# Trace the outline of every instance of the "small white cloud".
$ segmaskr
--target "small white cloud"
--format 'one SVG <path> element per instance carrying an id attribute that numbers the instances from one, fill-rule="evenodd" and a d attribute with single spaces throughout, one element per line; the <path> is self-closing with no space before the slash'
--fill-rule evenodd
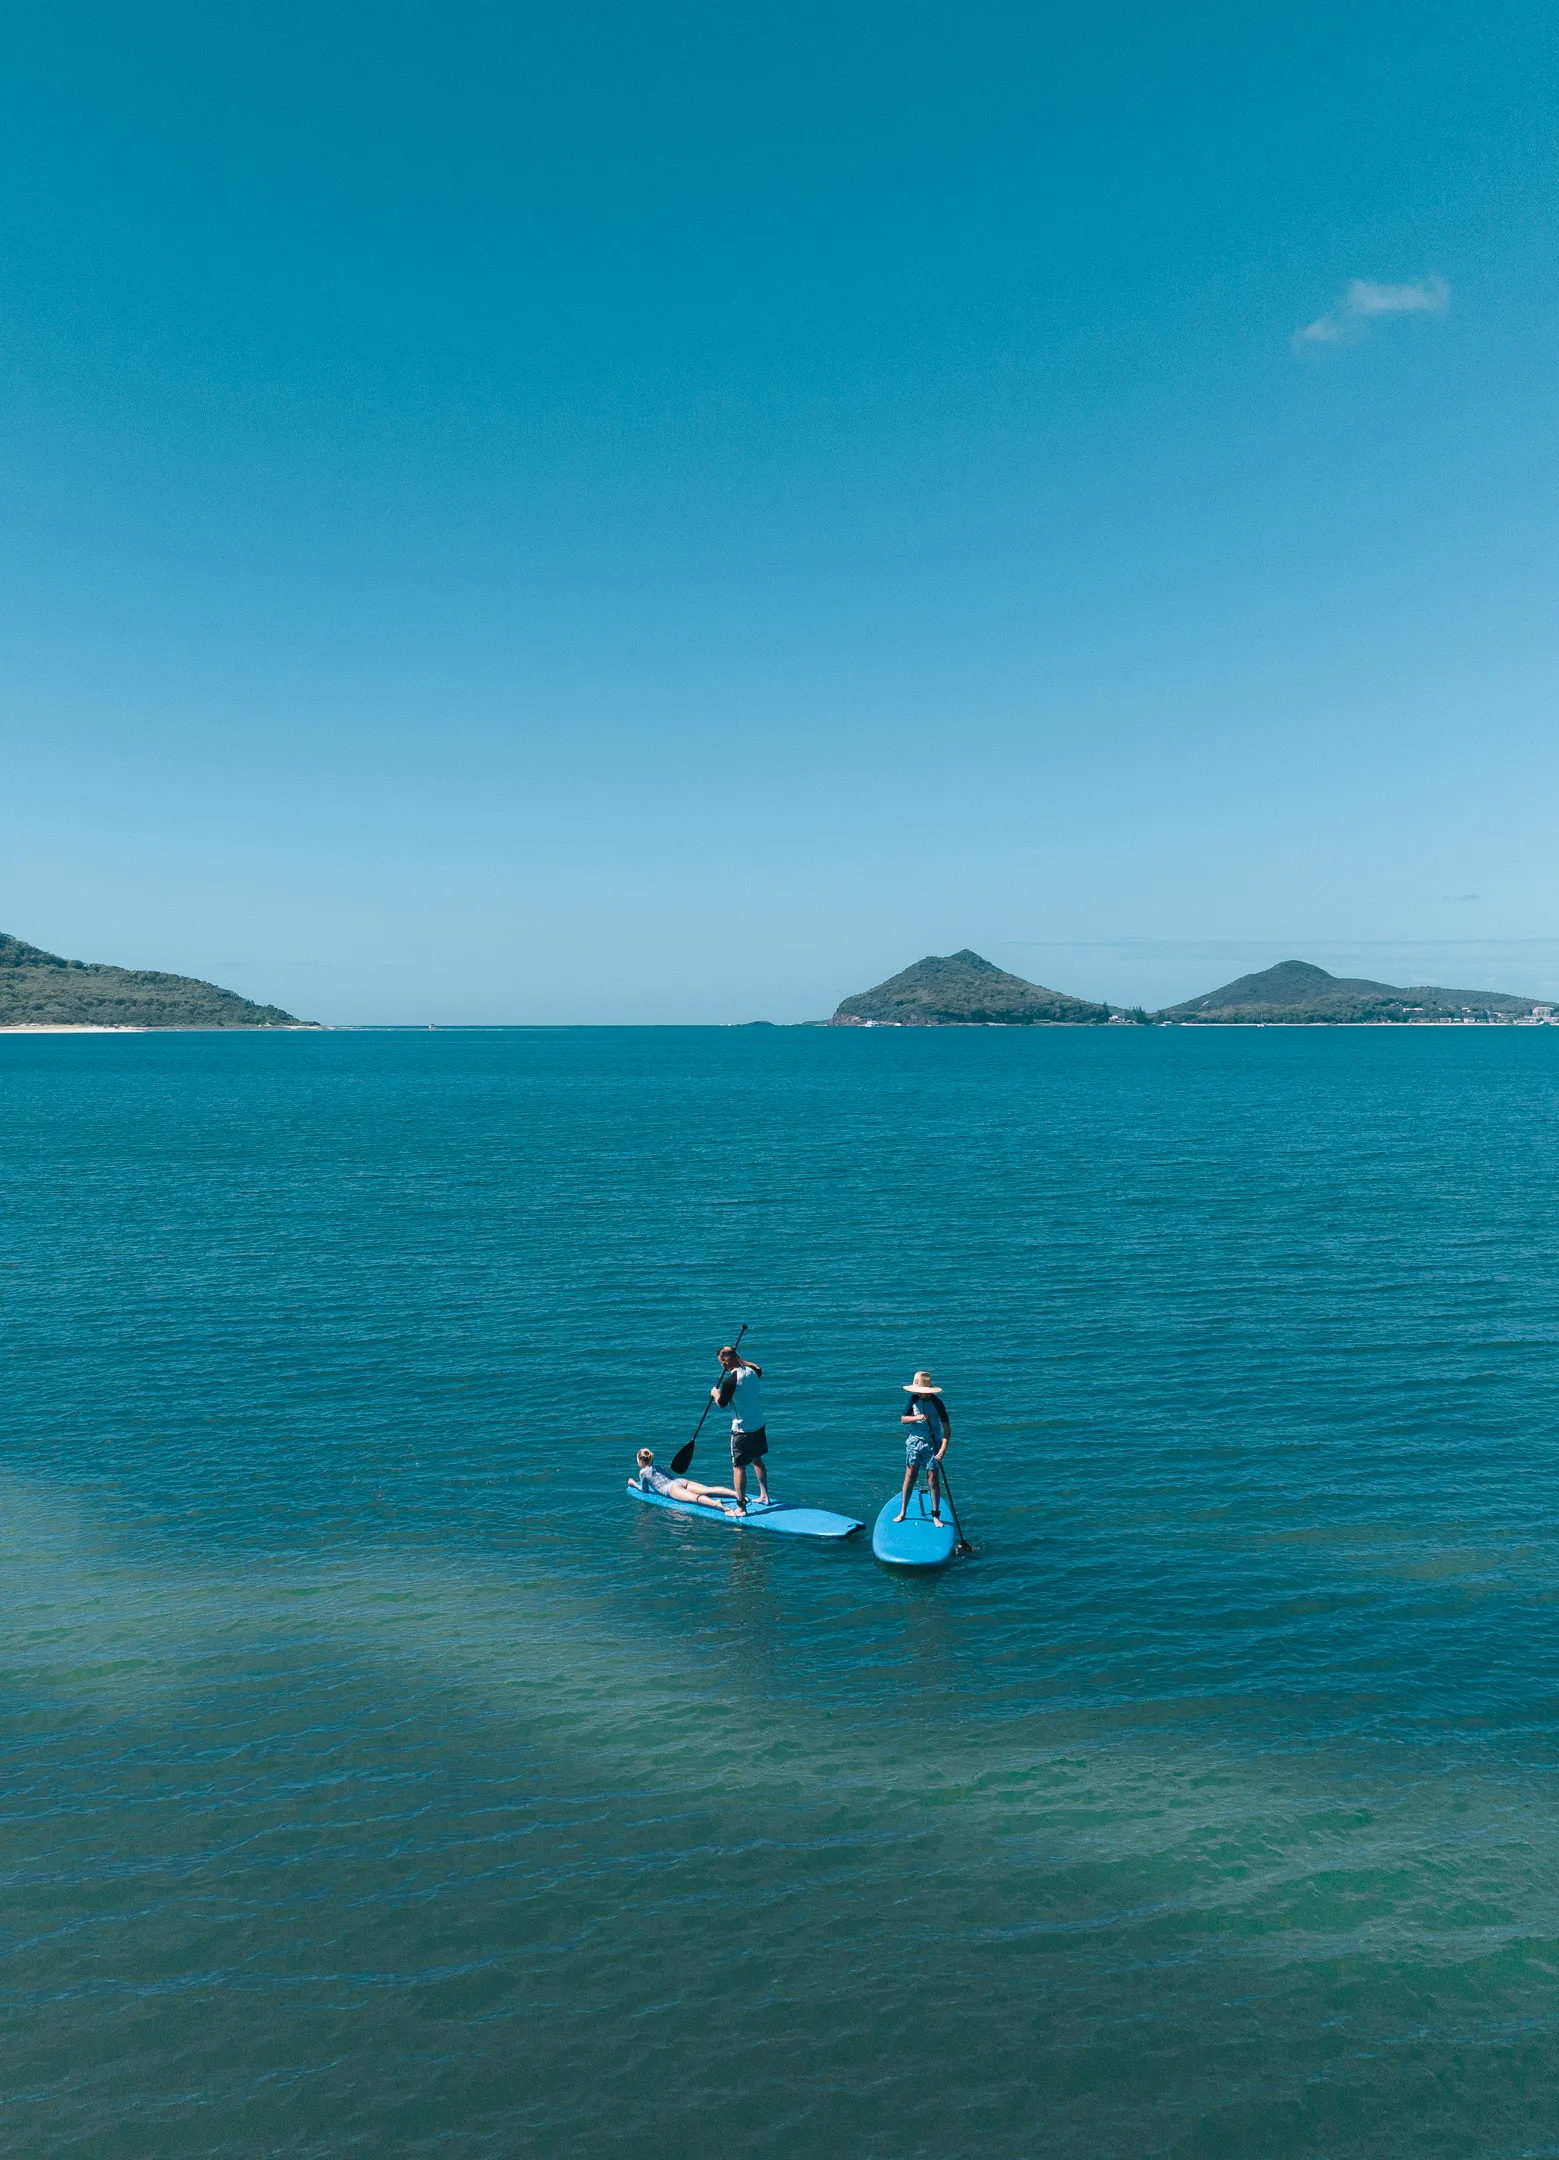
<path id="1" fill-rule="evenodd" d="M 1438 314 L 1447 311 L 1452 291 L 1445 278 L 1435 275 L 1414 283 L 1387 285 L 1364 279 L 1353 279 L 1332 313 L 1322 316 L 1294 333 L 1295 349 L 1318 345 L 1357 344 L 1367 336 L 1370 324 L 1381 318 L 1409 314 Z"/>
<path id="2" fill-rule="evenodd" d="M 1350 285 L 1343 305 L 1347 312 L 1359 318 L 1408 313 L 1441 313 L 1447 309 L 1450 299 L 1450 286 L 1443 277 L 1432 276 L 1417 283 L 1391 286 L 1355 279 Z"/>

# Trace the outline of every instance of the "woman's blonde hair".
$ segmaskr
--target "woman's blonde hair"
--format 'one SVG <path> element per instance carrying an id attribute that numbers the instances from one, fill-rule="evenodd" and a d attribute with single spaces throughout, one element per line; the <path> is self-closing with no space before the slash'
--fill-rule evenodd
<path id="1" fill-rule="evenodd" d="M 637 1454 L 637 1460 L 640 1465 L 647 1465 L 653 1462 L 653 1451 L 646 1447 L 641 1447 Z"/>

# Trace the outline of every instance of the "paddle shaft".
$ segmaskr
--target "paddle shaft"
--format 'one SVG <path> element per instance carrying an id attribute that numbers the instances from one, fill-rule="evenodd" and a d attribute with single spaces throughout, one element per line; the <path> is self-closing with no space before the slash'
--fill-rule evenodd
<path id="1" fill-rule="evenodd" d="M 962 1553 L 973 1554 L 973 1549 L 963 1534 L 952 1490 L 948 1482 L 944 1462 L 938 1462 L 936 1466 L 942 1487 L 946 1495 L 953 1518 L 957 1542 L 956 1550 Z"/>
<path id="2" fill-rule="evenodd" d="M 716 1395 L 712 1392 L 691 1439 L 672 1459 L 671 1468 L 673 1474 L 678 1476 L 685 1475 L 691 1461 L 695 1444 L 703 1425 L 716 1399 Z M 740 1344 L 750 1324 L 743 1323 L 732 1347 L 739 1350 Z"/>

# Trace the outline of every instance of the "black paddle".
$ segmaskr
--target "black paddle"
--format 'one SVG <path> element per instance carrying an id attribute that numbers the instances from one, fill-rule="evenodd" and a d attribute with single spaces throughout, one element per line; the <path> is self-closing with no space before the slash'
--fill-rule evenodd
<path id="1" fill-rule="evenodd" d="M 969 1544 L 963 1534 L 951 1488 L 948 1483 L 944 1464 L 937 1464 L 938 1471 L 943 1491 L 946 1495 L 953 1518 L 956 1536 L 955 1555 L 963 1555 L 974 1556 L 974 1549 Z"/>
<path id="2" fill-rule="evenodd" d="M 670 1472 L 677 1477 L 685 1475 L 692 1459 L 697 1438 L 716 1398 L 712 1392 L 702 1415 L 689 1442 L 679 1449 L 672 1459 Z M 748 1329 L 749 1324 L 743 1322 L 732 1347 L 739 1350 L 740 1343 Z"/>

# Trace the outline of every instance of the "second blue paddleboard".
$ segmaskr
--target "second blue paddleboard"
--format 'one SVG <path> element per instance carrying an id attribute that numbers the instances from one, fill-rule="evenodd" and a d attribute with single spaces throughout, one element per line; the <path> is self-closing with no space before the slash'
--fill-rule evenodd
<path id="1" fill-rule="evenodd" d="M 954 1556 L 955 1532 L 945 1494 L 942 1501 L 943 1521 L 939 1526 L 932 1519 L 929 1496 L 922 1488 L 912 1492 L 903 1523 L 894 1522 L 900 1508 L 900 1495 L 896 1492 L 885 1503 L 874 1526 L 872 1546 L 875 1557 L 887 1564 L 908 1569 L 932 1569 L 942 1567 Z"/>

